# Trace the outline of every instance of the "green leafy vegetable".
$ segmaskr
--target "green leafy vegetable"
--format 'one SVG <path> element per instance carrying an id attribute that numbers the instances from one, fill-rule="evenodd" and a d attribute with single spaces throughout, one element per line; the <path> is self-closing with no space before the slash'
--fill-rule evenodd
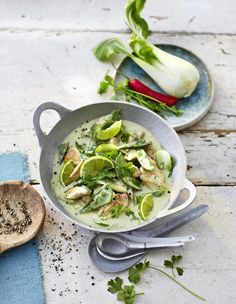
<path id="1" fill-rule="evenodd" d="M 131 55 L 130 54 L 130 53 L 119 40 L 120 39 L 114 38 L 111 38 L 104 40 L 97 45 L 93 50 L 94 53 L 97 59 L 101 61 L 110 61 L 114 55 L 119 54 Z"/>
<path id="2" fill-rule="evenodd" d="M 132 162 L 127 162 L 122 154 L 123 153 L 119 153 L 114 162 L 115 166 L 115 168 L 117 176 L 119 179 L 123 179 L 123 177 L 130 176 L 135 172 L 136 168 L 133 164 Z"/>
<path id="3" fill-rule="evenodd" d="M 94 219 L 94 223 L 100 226 L 106 227 L 111 226 L 109 224 L 95 220 Z"/>
<path id="4" fill-rule="evenodd" d="M 93 143 L 91 141 L 88 145 L 84 143 L 85 144 L 79 144 L 76 140 L 75 144 L 77 149 L 79 150 L 81 158 L 84 160 L 91 156 L 95 155 L 94 154 L 95 147 Z"/>
<path id="5" fill-rule="evenodd" d="M 119 150 L 128 149 L 137 149 L 142 148 L 147 146 L 151 143 L 150 141 L 146 141 L 142 139 L 138 139 L 133 142 L 125 144 L 121 146 L 119 146 Z"/>
<path id="6" fill-rule="evenodd" d="M 108 290 L 109 292 L 114 294 L 115 293 L 116 293 L 122 289 L 123 280 L 119 277 L 117 277 L 113 280 L 112 278 L 109 282 L 108 280 L 107 286 L 108 284 Z"/>
<path id="7" fill-rule="evenodd" d="M 80 212 L 81 213 L 89 212 L 89 211 L 98 209 L 98 208 L 102 207 L 107 204 L 109 204 L 112 200 L 113 196 L 113 192 L 110 186 L 106 185 L 107 186 L 102 187 L 100 191 L 92 198 L 92 200 L 81 209 Z"/>
<path id="8" fill-rule="evenodd" d="M 117 218 L 123 213 L 125 213 L 129 211 L 131 209 L 129 208 L 124 207 L 120 204 L 118 204 L 114 206 L 111 210 L 111 218 Z"/>
<path id="9" fill-rule="evenodd" d="M 127 216 L 131 216 L 133 220 L 139 220 L 139 217 L 136 216 L 134 212 L 130 209 L 126 211 L 125 212 L 126 217 Z"/>
<path id="10" fill-rule="evenodd" d="M 140 15 L 146 1 L 144 0 L 130 0 L 126 6 L 125 11 L 125 20 L 132 32 L 129 41 L 129 45 L 132 51 L 128 49 L 117 39 L 113 37 L 105 40 L 98 44 L 94 49 L 94 53 L 98 60 L 103 61 L 108 61 L 112 59 L 112 57 L 118 54 L 123 54 L 128 56 L 148 74 L 160 87 L 170 95 L 179 98 L 189 97 L 195 89 L 199 81 L 200 77 L 199 71 L 197 69 L 193 64 L 181 58 L 164 51 L 147 41 L 148 32 L 148 26 L 145 20 Z"/>
<path id="11" fill-rule="evenodd" d="M 141 273 L 148 268 L 149 268 L 149 261 L 145 260 L 143 261 L 145 262 L 141 262 L 132 267 L 128 269 L 129 274 L 128 278 L 131 283 L 137 284 L 141 279 Z"/>
<path id="12" fill-rule="evenodd" d="M 60 165 L 62 163 L 67 152 L 69 148 L 69 143 L 62 143 L 58 148 L 58 157 Z"/>
<path id="13" fill-rule="evenodd" d="M 117 293 L 117 300 L 126 304 L 134 304 L 135 298 L 137 296 L 142 294 L 144 293 L 136 293 L 135 290 L 135 286 L 133 285 L 124 285 L 123 287 L 123 280 L 119 277 L 117 277 L 113 280 L 108 281 L 108 291 L 113 294 Z"/>
<path id="14" fill-rule="evenodd" d="M 129 176 L 125 176 L 124 178 L 123 176 L 123 180 L 125 184 L 132 188 L 136 190 L 141 190 L 141 182 L 133 177 Z"/>
<path id="15" fill-rule="evenodd" d="M 114 86 L 114 82 L 113 78 L 109 75 L 105 75 L 104 79 L 101 81 L 99 87 L 98 92 L 100 95 L 104 94 L 107 90 L 109 86 Z"/>
<path id="16" fill-rule="evenodd" d="M 178 263 L 182 258 L 181 254 L 180 256 L 179 254 L 178 256 L 172 255 L 171 260 L 165 260 L 164 262 L 164 266 L 167 266 L 165 267 L 171 268 L 173 276 L 175 277 L 174 269 L 175 270 L 176 270 L 178 275 L 181 276 L 182 276 L 184 272 L 183 268 L 177 267 L 175 266 L 177 262 Z"/>
<path id="17" fill-rule="evenodd" d="M 125 285 L 123 288 L 123 280 L 117 276 L 115 279 L 108 282 L 108 287 L 109 285 L 108 291 L 112 293 L 117 293 L 117 299 L 125 303 L 129 303 L 133 304 L 136 296 L 144 293 L 135 293 L 135 288 L 133 284 L 136 284 L 140 282 L 142 272 L 147 269 L 151 269 L 155 270 L 171 279 L 173 281 L 185 290 L 200 300 L 205 302 L 206 299 L 197 294 L 185 286 L 173 276 L 163 270 L 159 267 L 150 265 L 149 261 L 145 260 L 143 262 L 139 263 L 129 269 L 128 274 L 128 278 L 132 285 Z M 167 268 L 171 267 L 170 265 L 179 261 L 182 257 L 178 256 L 174 256 L 174 258 L 170 260 L 166 260 Z M 178 273 L 180 275 L 184 274 L 182 268 L 179 268 Z"/>
<path id="18" fill-rule="evenodd" d="M 122 125 L 120 133 L 120 135 L 122 142 L 127 143 L 129 139 L 130 135 L 130 133 L 124 125 Z"/>
<path id="19" fill-rule="evenodd" d="M 149 34 L 149 30 L 147 22 L 140 16 L 140 12 L 142 11 L 146 1 L 144 0 L 137 0 L 135 1 L 131 0 L 130 2 L 129 0 L 125 8 L 125 21 L 133 33 L 140 37 L 147 38 Z"/>

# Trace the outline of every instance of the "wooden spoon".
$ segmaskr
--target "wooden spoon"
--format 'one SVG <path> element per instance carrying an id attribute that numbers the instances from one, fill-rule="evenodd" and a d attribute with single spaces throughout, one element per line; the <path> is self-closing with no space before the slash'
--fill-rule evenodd
<path id="1" fill-rule="evenodd" d="M 7 250 L 14 247 L 19 246 L 27 242 L 33 238 L 38 232 L 43 224 L 46 212 L 45 206 L 43 200 L 37 191 L 30 185 L 21 181 L 9 181 L 5 182 L 0 182 L 0 248 L 0 254 Z M 15 213 L 18 218 L 23 220 L 25 216 L 22 212 L 21 205 L 23 201 L 28 211 L 29 216 L 31 219 L 31 223 L 24 229 L 22 233 L 17 232 L 13 232 L 6 234 L 1 229 L 1 224 L 3 227 L 2 219 L 7 217 L 7 221 L 14 222 Z M 6 210 L 6 199 L 11 209 Z"/>

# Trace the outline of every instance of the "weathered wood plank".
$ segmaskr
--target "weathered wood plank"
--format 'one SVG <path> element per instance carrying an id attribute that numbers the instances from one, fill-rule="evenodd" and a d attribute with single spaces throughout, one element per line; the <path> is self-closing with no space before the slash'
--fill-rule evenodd
<path id="1" fill-rule="evenodd" d="M 30 2 L 26 0 L 22 1 L 20 5 L 17 1 L 12 1 L 2 0 L 0 4 L 0 29 L 20 29 L 29 30 L 34 29 L 72 31 L 126 31 L 127 29 L 123 19 L 123 12 L 126 0 L 113 1 L 105 0 L 70 0 L 50 1 Z M 177 3 L 173 0 L 160 1 L 152 0 L 148 0 L 143 13 L 153 31 L 195 32 L 230 33 L 236 33 L 236 23 L 231 21 L 235 19 L 236 8 L 234 0 L 219 1 L 221 0 L 209 1 L 179 0 Z"/>
<path id="2" fill-rule="evenodd" d="M 61 35 L 37 32 L 24 34 L 16 33 L 0 33 L 0 73 L 5 76 L 0 78 L 1 102 L 0 115 L 5 119 L 0 121 L 0 130 L 14 131 L 32 128 L 32 110 L 43 101 L 53 100 L 61 103 L 69 108 L 73 109 L 91 102 L 109 99 L 109 95 L 100 96 L 96 93 L 99 82 L 103 77 L 110 65 L 102 64 L 95 59 L 91 51 L 93 46 L 102 39 L 111 35 L 102 33 L 80 33 Z M 201 36 L 153 35 L 152 41 L 177 44 L 192 50 L 207 63 L 215 79 L 216 93 L 212 108 L 206 117 L 200 122 L 191 128 L 191 130 L 205 131 L 210 130 L 236 130 L 236 92 L 235 88 L 236 70 L 236 59 L 234 52 L 236 45 L 236 37 L 205 35 Z M 122 39 L 127 39 L 127 35 L 116 35 Z M 48 119 L 53 114 L 48 114 Z M 45 123 L 50 125 L 49 120 Z"/>
<path id="3" fill-rule="evenodd" d="M 236 300 L 234 287 L 236 283 L 235 273 L 236 269 L 236 243 L 232 241 L 232 233 L 235 229 L 235 219 L 236 207 L 235 203 L 236 187 L 197 187 L 198 193 L 194 205 L 205 203 L 209 205 L 209 211 L 199 219 L 176 231 L 173 235 L 189 235 L 194 234 L 197 238 L 195 242 L 188 244 L 182 249 L 166 250 L 151 254 L 147 257 L 153 265 L 162 265 L 164 259 L 168 258 L 173 254 L 183 254 L 183 260 L 181 264 L 185 267 L 185 275 L 179 279 L 192 289 L 207 298 L 208 302 L 217 304 L 228 303 L 234 303 Z M 47 215 L 43 231 L 38 238 L 43 267 L 44 279 L 44 285 L 47 303 L 76 303 L 87 304 L 89 299 L 89 304 L 106 303 L 116 303 L 115 297 L 106 292 L 106 284 L 108 280 L 117 276 L 103 273 L 97 270 L 91 262 L 87 253 L 87 247 L 93 233 L 73 225 L 52 209 L 47 201 Z M 169 280 L 151 270 L 142 275 L 142 282 L 138 285 L 137 290 L 145 292 L 145 296 L 139 298 L 142 303 L 153 303 L 153 299 L 157 299 L 161 303 L 168 303 L 175 299 L 175 303 L 199 303 L 195 299 Z M 127 272 L 119 274 L 127 284 Z M 41 193 L 43 191 L 38 187 Z"/>
<path id="4" fill-rule="evenodd" d="M 223 137 L 211 132 L 203 133 L 205 132 L 195 132 L 193 133 L 185 133 L 180 135 L 183 144 L 186 151 L 188 168 L 187 175 L 188 178 L 198 185 L 236 185 L 236 133 L 231 133 L 223 136 Z M 8 131 L 3 134 L 0 133 L 0 151 L 3 152 L 9 150 L 20 150 L 28 155 L 32 180 L 39 180 L 37 171 L 38 163 L 38 158 L 40 150 L 38 145 L 36 136 L 33 130 L 26 130 L 22 131 L 13 131 L 15 132 Z"/>

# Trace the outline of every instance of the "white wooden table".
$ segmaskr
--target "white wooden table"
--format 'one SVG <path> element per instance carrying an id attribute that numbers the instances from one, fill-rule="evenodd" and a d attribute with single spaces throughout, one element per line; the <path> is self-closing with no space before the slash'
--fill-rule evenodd
<path id="1" fill-rule="evenodd" d="M 188 164 L 187 177 L 197 185 L 198 196 L 194 204 L 207 203 L 210 207 L 209 212 L 200 219 L 177 231 L 175 235 L 193 233 L 197 235 L 197 240 L 183 250 L 173 251 L 169 250 L 149 256 L 153 264 L 160 264 L 174 252 L 183 254 L 183 264 L 186 268 L 183 282 L 207 298 L 210 303 L 218 304 L 227 303 L 236 303 L 236 244 L 235 240 L 236 220 L 236 95 L 236 4 L 234 0 L 181 0 L 177 1 L 171 0 L 162 1 L 148 0 L 144 14 L 150 25 L 153 41 L 177 44 L 192 50 L 206 62 L 215 80 L 216 94 L 213 106 L 207 116 L 200 122 L 189 129 L 179 133 L 187 154 Z M 39 149 L 32 123 L 32 112 L 43 101 L 55 101 L 73 109 L 92 102 L 104 100 L 96 92 L 99 83 L 108 67 L 96 61 L 91 51 L 92 47 L 102 39 L 114 35 L 126 40 L 128 32 L 123 20 L 124 0 L 94 0 L 14 1 L 0 0 L 0 7 L 0 148 L 1 152 L 19 150 L 28 155 L 32 182 L 43 193 L 38 183 L 37 166 Z M 46 299 L 46 303 L 91 304 L 117 303 L 114 296 L 106 292 L 106 282 L 115 275 L 105 274 L 95 269 L 88 257 L 87 246 L 93 233 L 75 226 L 52 209 L 51 203 L 47 202 L 47 215 L 43 231 L 39 237 L 39 245 L 42 262 Z M 199 302 L 167 279 L 152 271 L 148 271 L 137 289 L 145 292 L 145 296 L 141 296 L 136 303 L 173 303 L 178 304 Z M 43 117 L 44 130 L 49 130 L 58 119 L 53 112 L 47 112 Z M 121 276 L 126 279 L 128 274 L 124 272 Z"/>

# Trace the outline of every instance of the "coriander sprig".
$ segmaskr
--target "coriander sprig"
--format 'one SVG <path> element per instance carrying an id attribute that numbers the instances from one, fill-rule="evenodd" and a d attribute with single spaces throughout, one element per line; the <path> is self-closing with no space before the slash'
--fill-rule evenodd
<path id="1" fill-rule="evenodd" d="M 179 256 L 172 255 L 171 260 L 165 260 L 164 262 L 164 266 L 168 268 L 171 268 L 172 273 L 174 277 L 176 277 L 175 273 L 175 269 L 176 271 L 179 276 L 181 276 L 185 273 L 184 272 L 183 268 L 176 266 L 175 267 L 176 263 L 178 263 L 182 258 L 182 256 L 181 255 L 177 255 Z"/>
<path id="2" fill-rule="evenodd" d="M 135 291 L 135 287 L 133 284 L 129 285 L 123 285 L 123 281 L 120 277 L 116 277 L 113 281 L 112 279 L 107 283 L 108 285 L 108 291 L 113 294 L 117 294 L 117 300 L 126 304 L 134 304 L 135 298 L 136 296 L 144 294 L 142 293 L 138 293 Z"/>
<path id="3" fill-rule="evenodd" d="M 182 276 L 184 272 L 182 268 L 174 266 L 175 264 L 181 260 L 183 256 L 179 255 L 177 256 L 173 255 L 170 260 L 165 260 L 163 265 L 167 268 L 171 268 L 172 275 L 165 271 L 159 266 L 155 266 L 151 265 L 149 261 L 145 259 L 144 261 L 139 263 L 134 266 L 130 267 L 128 273 L 128 278 L 129 282 L 134 284 L 128 285 L 123 285 L 123 280 L 119 277 L 114 278 L 116 279 L 108 281 L 108 291 L 111 293 L 117 293 L 117 300 L 118 300 L 126 304 L 134 304 L 135 297 L 144 293 L 135 293 L 135 284 L 139 283 L 141 279 L 141 273 L 147 269 L 151 269 L 155 270 L 171 279 L 173 281 L 185 290 L 200 300 L 206 302 L 206 299 L 196 293 L 177 280 L 174 271 L 175 269 L 179 276 Z"/>

